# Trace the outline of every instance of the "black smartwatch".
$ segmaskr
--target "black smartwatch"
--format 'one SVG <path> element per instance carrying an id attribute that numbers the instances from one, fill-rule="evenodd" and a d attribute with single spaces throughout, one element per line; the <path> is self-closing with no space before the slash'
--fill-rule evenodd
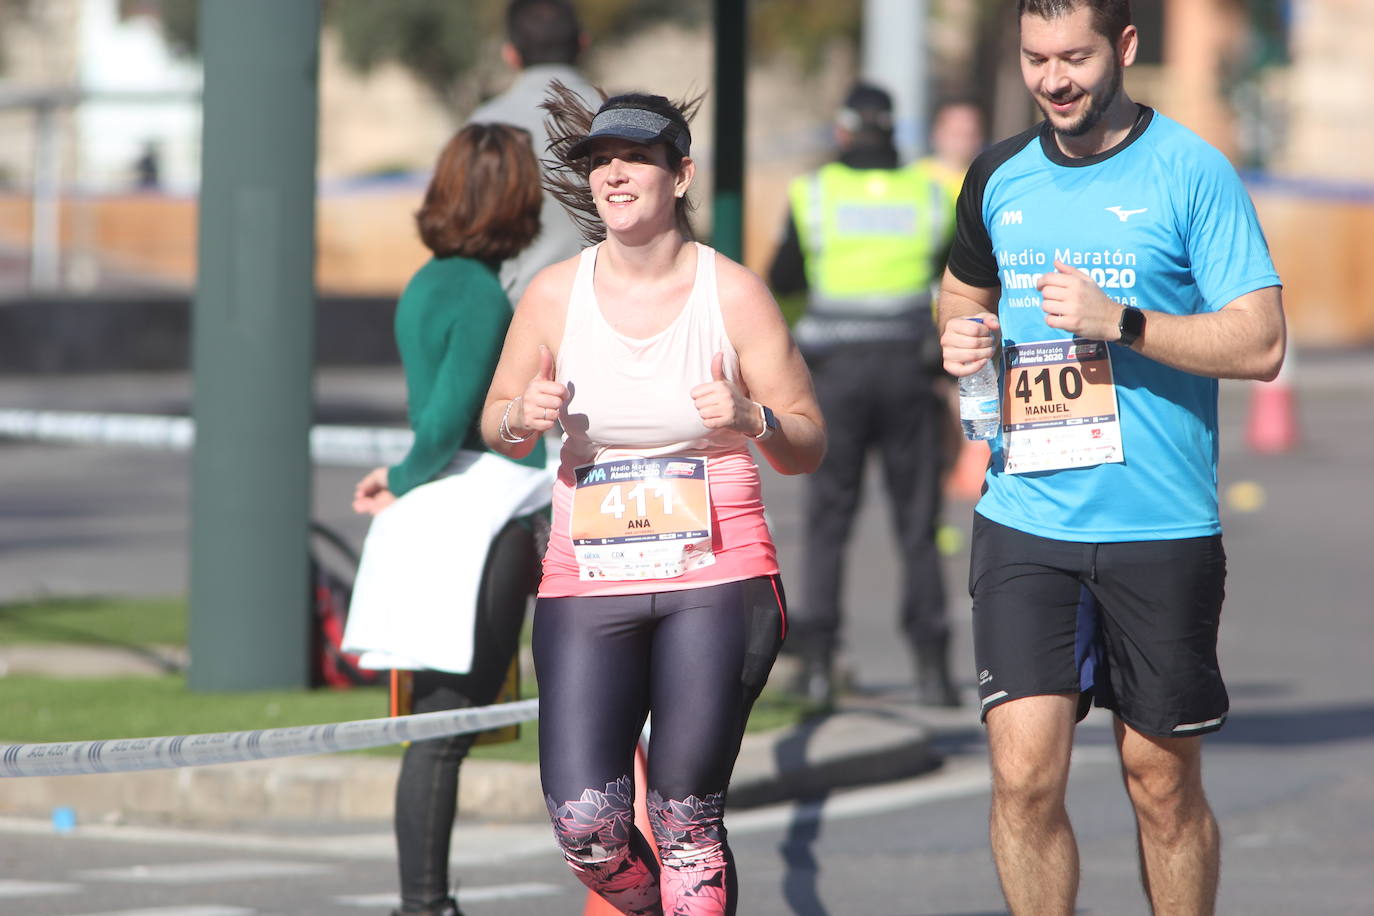
<path id="1" fill-rule="evenodd" d="M 772 437 L 779 427 L 779 424 L 771 409 L 764 405 L 759 404 L 760 416 L 763 426 L 762 431 L 758 434 L 751 437 L 757 441 L 765 441 Z"/>
<path id="2" fill-rule="evenodd" d="M 1118 328 L 1120 336 L 1117 343 L 1128 347 L 1141 337 L 1145 329 L 1145 315 L 1140 309 L 1130 306 L 1125 306 L 1119 319 Z"/>

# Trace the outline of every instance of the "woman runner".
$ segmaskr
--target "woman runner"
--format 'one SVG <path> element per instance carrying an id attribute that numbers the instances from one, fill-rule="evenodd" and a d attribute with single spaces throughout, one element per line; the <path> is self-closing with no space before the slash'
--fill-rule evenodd
<path id="1" fill-rule="evenodd" d="M 576 98 L 557 89 L 547 105 L 557 137 L 549 148 L 557 166 L 550 187 L 582 223 L 592 247 L 538 274 L 517 307 L 485 406 L 482 431 L 490 447 L 516 459 L 559 421 L 564 431 L 560 470 L 553 490 L 554 520 L 535 612 L 533 648 L 541 695 L 541 779 L 559 846 L 580 880 L 625 914 L 716 916 L 737 911 L 737 881 L 722 819 L 726 791 L 751 706 L 765 682 L 785 632 L 785 608 L 773 543 L 765 522 L 758 469 L 748 449 L 751 439 L 774 468 L 785 475 L 814 471 L 824 451 L 824 427 L 807 371 L 767 286 L 749 270 L 693 240 L 685 197 L 695 174 L 688 123 L 696 105 L 638 93 L 611 97 L 593 117 Z M 663 869 L 633 823 L 632 756 L 646 716 L 652 712 L 647 808 Z"/>

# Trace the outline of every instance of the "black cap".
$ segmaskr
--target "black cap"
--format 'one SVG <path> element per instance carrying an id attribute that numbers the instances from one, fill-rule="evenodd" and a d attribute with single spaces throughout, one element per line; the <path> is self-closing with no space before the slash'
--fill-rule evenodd
<path id="1" fill-rule="evenodd" d="M 861 82 L 854 85 L 848 93 L 838 114 L 837 119 L 840 126 L 851 131 L 858 131 L 862 129 L 873 129 L 891 131 L 893 127 L 892 111 L 893 107 L 892 97 L 887 91 L 873 84 Z"/>
<path id="2" fill-rule="evenodd" d="M 577 159 L 587 156 L 591 142 L 603 138 L 615 138 L 645 145 L 664 143 L 674 147 L 684 156 L 690 156 L 691 134 L 681 125 L 659 113 L 645 109 L 624 107 L 605 109 L 597 113 L 586 136 L 568 148 L 566 155 L 568 159 Z"/>

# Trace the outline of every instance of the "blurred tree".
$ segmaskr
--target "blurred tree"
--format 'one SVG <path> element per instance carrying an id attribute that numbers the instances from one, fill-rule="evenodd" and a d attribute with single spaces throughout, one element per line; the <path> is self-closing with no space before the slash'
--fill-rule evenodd
<path id="1" fill-rule="evenodd" d="M 474 0 L 468 3 L 451 0 L 323 0 L 325 21 L 338 34 L 346 63 L 363 73 L 386 61 L 398 61 L 440 98 L 449 101 L 452 86 L 479 56 L 481 37 L 500 27 L 500 13 L 505 4 L 496 0 Z M 197 21 L 200 0 L 121 0 L 121 12 L 152 11 L 158 16 L 166 40 L 176 53 L 194 56 L 198 51 Z"/>
<path id="2" fill-rule="evenodd" d="M 673 23 L 692 26 L 707 22 L 711 15 L 711 0 L 573 0 L 586 32 L 596 41 L 621 40 L 654 25 Z M 505 0 L 500 0 L 501 9 L 505 7 Z"/>
<path id="3" fill-rule="evenodd" d="M 33 0 L 0 0 L 0 73 L 7 71 L 8 63 L 6 56 L 5 25 L 13 23 L 21 19 L 28 19 L 32 10 Z"/>
<path id="4" fill-rule="evenodd" d="M 158 18 L 165 38 L 172 52 L 179 56 L 194 56 L 197 52 L 197 20 L 198 0 L 119 0 L 119 14 L 121 18 L 139 14 L 153 15 Z"/>
<path id="5" fill-rule="evenodd" d="M 811 69 L 818 64 L 828 45 L 838 38 L 858 46 L 863 0 L 753 0 L 750 27 L 752 49 L 765 56 L 788 48 L 798 54 L 805 69 Z"/>
<path id="6" fill-rule="evenodd" d="M 402 65 L 443 102 L 454 103 L 453 93 L 462 75 L 474 66 L 480 56 L 483 37 L 501 33 L 500 15 L 505 4 L 488 1 L 459 3 L 452 0 L 362 0 L 334 0 L 325 6 L 326 22 L 337 32 L 346 63 L 364 74 L 379 64 L 393 61 Z"/>
<path id="7" fill-rule="evenodd" d="M 455 85 L 474 70 L 483 58 L 484 44 L 503 40 L 505 0 L 324 0 L 325 23 L 337 32 L 346 62 L 363 73 L 387 61 L 402 65 L 447 104 L 454 101 Z M 751 50 L 763 57 L 788 49 L 798 54 L 804 68 L 816 67 L 830 42 L 841 40 L 858 45 L 863 0 L 750 0 Z M 653 26 L 672 24 L 694 27 L 710 22 L 713 0 L 573 0 L 587 32 L 597 45 L 620 41 Z M 195 55 L 197 46 L 196 23 L 199 0 L 120 0 L 122 12 L 157 12 L 169 44 L 179 53 Z M 11 5 L 25 5 L 33 0 L 0 0 L 0 11 Z M 989 6 L 1004 4 L 1006 0 L 979 0 Z"/>
<path id="8" fill-rule="evenodd" d="M 452 103 L 455 84 L 480 62 L 484 43 L 503 39 L 505 0 L 324 0 L 325 23 L 338 34 L 346 63 L 364 73 L 386 61 L 401 64 L 443 101 Z M 668 22 L 695 25 L 710 17 L 709 0 L 575 0 L 586 31 L 600 41 L 622 39 L 652 25 Z M 198 0 L 121 0 L 122 10 L 157 11 L 168 43 L 180 53 L 195 54 Z M 0 0 L 0 5 L 28 3 L 32 0 Z"/>
<path id="9" fill-rule="evenodd" d="M 1247 0 L 1247 8 L 1253 32 L 1253 65 L 1256 69 L 1274 66 L 1288 66 L 1291 62 L 1289 43 L 1293 15 L 1292 0 Z"/>
<path id="10" fill-rule="evenodd" d="M 1285 145 L 1288 119 L 1283 93 L 1275 91 L 1272 75 L 1292 64 L 1289 45 L 1293 11 L 1290 0 L 1246 0 L 1244 7 L 1249 28 L 1235 58 L 1224 67 L 1222 86 L 1224 95 L 1236 114 L 1240 164 L 1245 168 L 1258 170 L 1267 168 L 1276 152 Z"/>

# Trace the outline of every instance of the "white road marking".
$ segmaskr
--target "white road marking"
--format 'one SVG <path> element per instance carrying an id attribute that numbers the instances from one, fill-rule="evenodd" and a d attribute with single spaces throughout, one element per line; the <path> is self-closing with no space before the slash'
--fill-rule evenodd
<path id="1" fill-rule="evenodd" d="M 510 885 L 470 888 L 460 888 L 457 895 L 459 903 L 474 903 L 504 899 L 513 899 L 559 895 L 563 892 L 563 888 L 550 884 L 530 882 Z"/>
<path id="2" fill-rule="evenodd" d="M 76 838 L 230 849 L 239 851 L 321 855 L 339 859 L 390 860 L 395 858 L 395 840 L 391 831 L 314 837 L 300 837 L 204 831 L 161 827 L 91 825 L 79 825 L 69 836 Z M 461 822 L 454 835 L 451 862 L 457 867 L 490 864 L 533 855 L 557 855 L 550 825 L 542 822 L 537 824 L 482 824 L 467 830 Z M 0 817 L 0 834 L 52 835 L 50 820 Z"/>
<path id="3" fill-rule="evenodd" d="M 1266 848 L 1293 847 L 1297 848 L 1309 846 L 1314 842 L 1314 837 L 1304 832 L 1290 831 L 1280 832 L 1250 833 L 1237 836 L 1232 842 L 1239 848 Z"/>
<path id="4" fill-rule="evenodd" d="M 108 911 L 97 913 L 81 914 L 81 916 L 257 916 L 258 910 L 232 906 L 198 905 L 189 906 L 177 905 L 178 906 L 133 909 L 135 910 Z"/>
<path id="5" fill-rule="evenodd" d="M 335 871 L 332 865 L 311 863 L 252 860 L 222 860 L 218 861 L 133 866 L 129 867 L 83 870 L 75 872 L 73 876 L 86 880 L 105 880 L 138 883 L 177 884 L 207 883 L 217 881 L 317 875 Z"/>
<path id="6" fill-rule="evenodd" d="M 552 861 L 561 861 L 550 824 L 545 820 L 536 824 L 483 825 L 478 829 L 465 831 L 461 827 L 455 832 L 451 848 L 451 863 L 460 866 L 473 866 L 498 863 L 516 858 L 547 856 Z"/>
<path id="7" fill-rule="evenodd" d="M 551 884 L 530 882 L 505 885 L 460 888 L 457 896 L 460 904 L 469 904 L 499 900 L 554 896 L 563 892 L 562 888 Z M 398 897 L 393 893 L 338 896 L 332 899 L 337 903 L 344 906 L 364 908 L 378 908 L 398 905 Z"/>
<path id="8" fill-rule="evenodd" d="M 81 885 L 66 883 L 42 882 L 0 879 L 0 898 L 11 898 L 35 896 L 49 896 L 76 892 L 81 889 Z"/>

